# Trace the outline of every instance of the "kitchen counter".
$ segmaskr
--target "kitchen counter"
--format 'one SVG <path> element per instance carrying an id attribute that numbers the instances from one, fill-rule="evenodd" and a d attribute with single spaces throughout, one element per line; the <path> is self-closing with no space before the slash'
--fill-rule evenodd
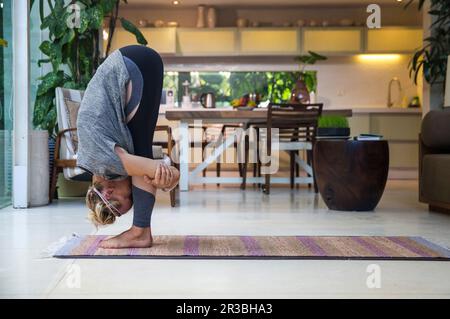
<path id="1" fill-rule="evenodd" d="M 367 108 L 362 107 L 360 108 L 351 108 L 354 115 L 362 114 L 389 114 L 393 115 L 397 114 L 404 115 L 422 114 L 422 108 L 389 108 L 385 107 Z M 159 115 L 165 115 L 166 110 L 190 110 L 194 111 L 203 109 L 201 107 L 185 108 L 169 108 L 162 105 L 159 110 Z M 325 111 L 332 110 L 344 110 L 344 108 L 324 108 Z M 221 107 L 214 110 L 231 110 L 231 107 Z M 349 110 L 346 107 L 345 110 Z"/>
<path id="2" fill-rule="evenodd" d="M 266 120 L 268 112 L 266 108 L 260 108 L 252 110 L 235 110 L 231 108 L 212 108 L 208 109 L 202 108 L 198 108 L 194 109 L 176 109 L 166 110 L 165 117 L 169 120 L 181 120 L 179 121 L 198 120 L 207 121 L 215 123 L 235 122 L 238 123 L 246 122 L 250 120 Z M 327 109 L 322 111 L 322 115 L 331 115 L 347 117 L 352 117 L 352 109 Z"/>
<path id="3" fill-rule="evenodd" d="M 420 108 L 394 108 L 381 107 L 377 108 L 352 108 L 353 114 L 393 114 L 391 115 L 398 114 L 404 115 L 409 114 L 422 114 L 422 109 Z"/>

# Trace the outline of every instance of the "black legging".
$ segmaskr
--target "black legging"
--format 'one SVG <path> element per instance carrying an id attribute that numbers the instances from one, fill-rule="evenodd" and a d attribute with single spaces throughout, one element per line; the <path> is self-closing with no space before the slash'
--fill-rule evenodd
<path id="1" fill-rule="evenodd" d="M 127 125 L 129 129 L 133 140 L 134 148 L 134 154 L 142 157 L 153 158 L 152 148 L 154 133 L 158 117 L 163 81 L 163 63 L 159 54 L 151 48 L 139 45 L 131 45 L 119 49 L 122 54 L 132 60 L 137 66 L 141 72 L 143 80 L 143 84 L 142 97 L 140 101 L 138 109 L 131 120 Z M 132 186 L 134 212 L 133 219 L 133 225 L 140 227 L 149 227 L 151 222 L 151 216 L 155 200 L 154 195 L 136 187 Z"/>

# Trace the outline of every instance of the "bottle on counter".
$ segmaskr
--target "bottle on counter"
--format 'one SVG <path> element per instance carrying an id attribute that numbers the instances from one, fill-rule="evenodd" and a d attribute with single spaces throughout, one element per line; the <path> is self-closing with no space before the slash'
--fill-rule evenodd
<path id="1" fill-rule="evenodd" d="M 317 100 L 316 99 L 316 93 L 313 91 L 312 91 L 309 93 L 310 97 L 310 102 L 311 104 L 315 104 Z"/>
<path id="2" fill-rule="evenodd" d="M 175 90 L 172 88 L 168 88 L 166 91 L 166 107 L 171 108 L 175 107 Z"/>
<path id="3" fill-rule="evenodd" d="M 192 108 L 191 97 L 189 92 L 190 82 L 186 80 L 182 83 L 184 91 L 182 99 L 182 103 L 181 107 L 186 108 Z"/>

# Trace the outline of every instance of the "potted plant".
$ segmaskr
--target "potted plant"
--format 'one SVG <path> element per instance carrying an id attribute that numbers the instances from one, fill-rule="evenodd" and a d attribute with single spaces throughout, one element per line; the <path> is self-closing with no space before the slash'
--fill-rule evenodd
<path id="1" fill-rule="evenodd" d="M 48 38 L 40 44 L 39 49 L 46 57 L 38 61 L 38 67 L 48 62 L 51 66 L 51 71 L 40 77 L 33 113 L 33 125 L 36 129 L 48 131 L 49 167 L 51 173 L 53 162 L 53 152 L 56 134 L 58 133 L 55 98 L 55 87 L 62 87 L 81 90 L 85 89 L 96 70 L 109 52 L 117 21 L 120 20 L 122 27 L 129 32 L 135 35 L 138 44 L 146 45 L 147 41 L 137 27 L 129 21 L 119 15 L 119 0 L 86 1 L 80 2 L 75 1 L 49 0 L 45 1 L 50 9 L 49 15 L 44 16 L 44 0 L 38 0 L 41 25 L 41 30 L 48 30 Z M 104 25 L 108 26 L 108 41 L 106 47 L 105 57 L 101 57 L 100 50 L 102 44 L 100 40 Z M 70 23 L 73 12 L 69 6 L 74 4 L 80 4 L 79 21 Z M 121 0 L 126 4 L 126 0 Z"/>
<path id="2" fill-rule="evenodd" d="M 307 104 L 308 103 L 315 103 L 315 98 L 311 98 L 311 93 L 316 94 L 317 88 L 317 71 L 306 71 L 306 65 L 312 65 L 321 60 L 327 60 L 327 57 L 321 55 L 311 51 L 308 51 L 308 54 L 304 55 L 297 56 L 294 60 L 300 62 L 300 73 L 294 88 L 291 93 L 290 102 Z"/>
<path id="3" fill-rule="evenodd" d="M 322 137 L 337 137 L 348 138 L 350 135 L 350 131 L 349 124 L 347 118 L 340 116 L 336 116 L 329 115 L 325 116 L 320 116 L 318 123 L 317 136 Z"/>
<path id="4" fill-rule="evenodd" d="M 424 40 L 424 45 L 419 49 L 415 53 L 409 64 L 410 76 L 413 76 L 416 84 L 418 78 L 423 72 L 423 76 L 430 85 L 439 85 L 442 93 L 441 97 L 443 102 L 444 96 L 448 58 L 450 54 L 450 1 L 446 0 L 432 0 L 430 3 L 430 8 L 427 14 L 431 15 L 433 22 L 430 28 L 432 34 Z M 419 10 L 423 8 L 426 0 L 418 0 L 418 6 Z M 408 0 L 406 7 L 412 4 L 416 0 Z"/>

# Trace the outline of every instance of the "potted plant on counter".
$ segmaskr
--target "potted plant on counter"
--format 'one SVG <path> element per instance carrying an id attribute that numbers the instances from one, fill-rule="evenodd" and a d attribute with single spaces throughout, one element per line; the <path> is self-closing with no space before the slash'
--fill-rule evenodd
<path id="1" fill-rule="evenodd" d="M 321 55 L 311 51 L 308 51 L 308 54 L 304 55 L 297 56 L 294 60 L 300 63 L 300 71 L 299 76 L 296 82 L 295 86 L 291 92 L 290 102 L 307 104 L 308 103 L 315 103 L 315 97 L 317 89 L 317 72 L 315 71 L 306 70 L 306 65 L 314 65 L 318 61 L 327 60 L 327 57 Z"/>
<path id="2" fill-rule="evenodd" d="M 350 130 L 349 125 L 347 118 L 340 116 L 334 116 L 331 115 L 327 116 L 320 116 L 318 123 L 317 136 L 320 138 L 349 138 L 350 134 Z"/>

